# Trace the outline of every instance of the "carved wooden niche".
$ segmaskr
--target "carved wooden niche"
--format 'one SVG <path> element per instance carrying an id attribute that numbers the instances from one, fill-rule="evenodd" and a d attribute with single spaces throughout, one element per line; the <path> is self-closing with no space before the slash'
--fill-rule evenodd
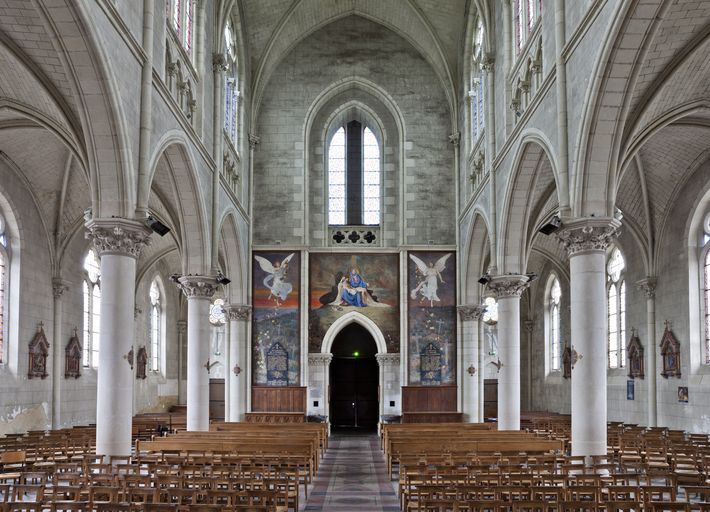
<path id="1" fill-rule="evenodd" d="M 136 358 L 136 379 L 146 379 L 146 374 L 147 364 L 148 358 L 146 349 L 142 345 L 138 350 Z"/>
<path id="2" fill-rule="evenodd" d="M 628 376 L 633 379 L 637 378 L 644 379 L 645 375 L 644 360 L 644 349 L 642 345 L 635 329 L 632 329 L 632 335 L 627 348 L 627 351 L 629 362 L 628 366 L 629 370 Z"/>
<path id="3" fill-rule="evenodd" d="M 669 322 L 665 321 L 665 328 L 660 346 L 663 363 L 663 370 L 661 374 L 664 378 L 673 377 L 681 378 L 680 355 L 680 343 L 669 328 Z"/>
<path id="4" fill-rule="evenodd" d="M 28 378 L 31 379 L 37 377 L 43 379 L 48 376 L 47 369 L 47 360 L 49 348 L 49 343 L 46 338 L 43 328 L 43 323 L 38 324 L 38 330 L 31 342 L 29 344 L 29 363 Z"/>
<path id="5" fill-rule="evenodd" d="M 81 375 L 80 371 L 81 369 L 82 347 L 77 334 L 77 330 L 75 327 L 73 335 L 70 339 L 65 349 L 65 378 L 71 378 L 78 379 Z"/>
<path id="6" fill-rule="evenodd" d="M 566 346 L 563 352 L 562 357 L 563 374 L 563 378 L 567 379 L 571 379 L 572 363 L 572 350 L 570 346 Z"/>

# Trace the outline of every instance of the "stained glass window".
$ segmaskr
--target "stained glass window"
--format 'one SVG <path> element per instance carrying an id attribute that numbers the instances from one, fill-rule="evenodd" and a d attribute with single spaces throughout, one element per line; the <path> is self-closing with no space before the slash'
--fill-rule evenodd
<path id="1" fill-rule="evenodd" d="M 554 279 L 550 288 L 549 303 L 549 339 L 551 359 L 550 361 L 551 369 L 556 371 L 561 369 L 562 343 L 562 339 L 560 331 L 560 306 L 562 294 L 560 284 L 557 278 Z"/>
<path id="2" fill-rule="evenodd" d="M 342 127 L 336 131 L 330 142 L 328 157 L 328 170 L 329 224 L 336 225 L 340 225 L 345 224 L 346 177 L 345 162 L 345 129 Z"/>
<path id="3" fill-rule="evenodd" d="M 484 128 L 484 91 L 483 80 L 479 78 L 473 79 L 472 89 L 469 94 L 471 113 L 471 136 L 472 142 L 475 142 L 482 133 Z"/>
<path id="4" fill-rule="evenodd" d="M 97 368 L 99 359 L 99 346 L 101 307 L 100 274 L 100 264 L 95 252 L 92 248 L 87 254 L 84 261 L 84 279 L 82 287 L 83 295 L 83 332 L 84 336 L 83 351 L 83 365 L 86 367 L 92 367 Z"/>
<path id="5" fill-rule="evenodd" d="M 171 25 L 176 34 L 179 41 L 190 56 L 192 56 L 194 33 L 194 18 L 195 0 L 171 0 L 168 10 L 168 14 L 170 18 Z"/>
<path id="6" fill-rule="evenodd" d="M 625 260 L 618 248 L 614 248 L 611 252 L 607 266 L 607 273 L 608 289 L 607 293 L 608 309 L 608 368 L 621 368 L 625 366 L 626 352 L 625 348 L 626 324 L 625 315 L 626 287 L 623 275 L 625 268 Z"/>
<path id="7" fill-rule="evenodd" d="M 160 360 L 162 340 L 161 295 L 157 279 L 152 282 L 149 293 L 150 303 L 150 329 L 151 351 L 151 371 L 160 371 Z"/>
<path id="8" fill-rule="evenodd" d="M 704 332 L 705 364 L 710 364 L 710 251 L 710 247 L 706 247 L 703 269 L 704 293 Z"/>
<path id="9" fill-rule="evenodd" d="M 514 18 L 515 44 L 517 53 L 522 49 L 540 16 L 542 8 L 542 4 L 540 0 L 515 0 Z"/>
<path id="10" fill-rule="evenodd" d="M 5 300 L 6 278 L 7 260 L 3 251 L 0 247 L 0 362 L 4 361 L 5 337 L 4 339 L 5 325 Z"/>
<path id="11" fill-rule="evenodd" d="M 210 307 L 209 314 L 209 320 L 211 324 L 217 326 L 226 324 L 226 314 L 224 308 L 224 304 L 225 304 L 223 299 L 215 299 Z"/>
<path id="12" fill-rule="evenodd" d="M 496 324 L 498 320 L 498 304 L 494 297 L 489 297 L 484 300 L 484 305 L 486 309 L 482 317 L 483 322 L 490 324 Z"/>

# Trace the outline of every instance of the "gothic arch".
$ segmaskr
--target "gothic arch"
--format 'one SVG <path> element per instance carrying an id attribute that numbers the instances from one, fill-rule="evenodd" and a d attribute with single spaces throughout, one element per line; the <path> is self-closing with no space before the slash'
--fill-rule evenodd
<path id="1" fill-rule="evenodd" d="M 241 236 L 235 208 L 231 208 L 224 213 L 220 222 L 220 249 L 223 253 L 226 267 L 222 270 L 231 281 L 227 288 L 227 298 L 229 303 L 240 304 L 246 304 L 248 293 L 246 287 L 247 280 L 246 267 L 243 262 L 247 260 L 246 256 L 242 249 L 242 240 L 245 238 Z"/>
<path id="2" fill-rule="evenodd" d="M 480 210 L 475 210 L 473 214 L 473 218 L 467 240 L 464 244 L 462 267 L 466 270 L 463 276 L 464 280 L 461 294 L 465 304 L 476 304 L 481 302 L 481 287 L 477 281 L 485 272 L 484 264 L 491 250 L 489 236 L 489 222 L 484 213 Z"/>
<path id="3" fill-rule="evenodd" d="M 375 322 L 358 312 L 352 311 L 337 319 L 330 327 L 325 334 L 321 347 L 321 353 L 326 354 L 331 354 L 333 342 L 341 330 L 348 325 L 352 323 L 357 323 L 366 329 L 377 343 L 378 354 L 383 354 L 387 353 L 387 345 L 383 334 Z"/>

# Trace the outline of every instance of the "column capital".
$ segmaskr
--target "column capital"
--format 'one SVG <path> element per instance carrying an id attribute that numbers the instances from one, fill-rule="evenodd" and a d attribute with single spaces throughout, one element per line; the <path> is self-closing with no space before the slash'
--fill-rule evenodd
<path id="1" fill-rule="evenodd" d="M 223 53 L 214 53 L 212 57 L 212 68 L 214 73 L 220 73 L 226 71 L 228 67 L 226 58 Z"/>
<path id="2" fill-rule="evenodd" d="M 207 299 L 211 299 L 217 289 L 218 285 L 215 277 L 210 276 L 192 275 L 178 277 L 176 284 L 188 299 L 194 298 Z"/>
<path id="3" fill-rule="evenodd" d="M 180 334 L 185 334 L 187 329 L 187 323 L 185 320 L 181 320 L 176 322 L 179 335 Z"/>
<path id="4" fill-rule="evenodd" d="M 495 58 L 491 56 L 486 56 L 483 60 L 481 64 L 481 69 L 487 72 L 492 72 L 494 69 L 495 62 Z"/>
<path id="5" fill-rule="evenodd" d="M 330 365 L 333 358 L 333 355 L 329 353 L 313 353 L 308 355 L 308 363 L 311 365 L 317 365 L 321 364 L 326 365 Z"/>
<path id="6" fill-rule="evenodd" d="M 379 353 L 375 355 L 375 356 L 379 366 L 388 365 L 399 365 L 400 361 L 400 353 Z"/>
<path id="7" fill-rule="evenodd" d="M 510 297 L 520 297 L 522 293 L 530 284 L 530 277 L 526 275 L 510 274 L 505 275 L 491 276 L 487 286 L 491 291 L 493 291 L 498 299 Z"/>
<path id="8" fill-rule="evenodd" d="M 256 145 L 260 144 L 260 137 L 254 134 L 250 133 L 248 136 L 248 139 L 250 150 L 254 150 L 256 146 Z"/>
<path id="9" fill-rule="evenodd" d="M 638 281 L 636 283 L 637 288 L 643 291 L 648 299 L 652 299 L 655 298 L 656 287 L 657 283 L 657 278 L 652 276 L 647 276 L 646 278 Z"/>
<path id="10" fill-rule="evenodd" d="M 462 305 L 456 306 L 461 320 L 464 321 L 476 321 L 480 319 L 486 311 L 486 307 L 477 303 L 476 305 Z"/>
<path id="11" fill-rule="evenodd" d="M 144 246 L 149 245 L 152 231 L 141 222 L 122 218 L 110 218 L 106 219 L 92 219 L 86 225 L 87 231 L 84 237 L 91 240 L 99 256 L 108 255 L 116 255 L 129 256 L 137 259 Z"/>
<path id="12" fill-rule="evenodd" d="M 449 141 L 452 145 L 456 147 L 459 146 L 461 136 L 461 132 L 456 132 L 448 136 Z"/>
<path id="13" fill-rule="evenodd" d="M 242 321 L 248 321 L 251 313 L 252 309 L 250 305 L 236 304 L 231 304 L 224 307 L 226 313 L 227 313 L 229 320 Z"/>
<path id="14" fill-rule="evenodd" d="M 67 291 L 71 283 L 67 281 L 60 278 L 52 278 L 53 295 L 55 299 L 60 299 L 64 292 Z"/>
<path id="15" fill-rule="evenodd" d="M 590 252 L 602 252 L 606 250 L 618 234 L 621 224 L 619 220 L 609 217 L 584 217 L 586 218 L 566 219 L 562 219 L 561 231 L 557 235 L 558 239 L 563 245 L 570 257 L 579 254 Z"/>
<path id="16" fill-rule="evenodd" d="M 525 329 L 528 333 L 532 333 L 534 328 L 534 321 L 529 319 L 527 321 L 526 319 L 523 323 Z"/>

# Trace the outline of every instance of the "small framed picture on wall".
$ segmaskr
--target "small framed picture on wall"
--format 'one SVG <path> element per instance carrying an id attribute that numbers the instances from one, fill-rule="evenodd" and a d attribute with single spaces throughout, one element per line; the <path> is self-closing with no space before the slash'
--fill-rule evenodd
<path id="1" fill-rule="evenodd" d="M 682 387 L 678 387 L 678 402 L 681 403 L 688 403 L 689 395 L 688 391 L 688 387 L 684 386 L 680 386 Z"/>

